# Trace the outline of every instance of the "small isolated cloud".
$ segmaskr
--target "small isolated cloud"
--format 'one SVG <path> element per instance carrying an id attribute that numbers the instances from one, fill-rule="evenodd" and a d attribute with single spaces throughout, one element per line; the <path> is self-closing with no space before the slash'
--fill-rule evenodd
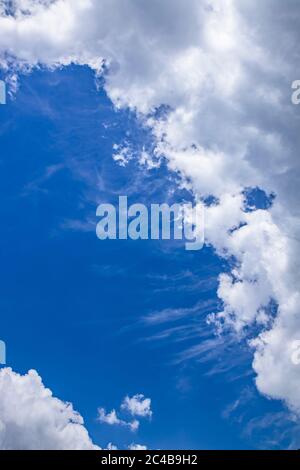
<path id="1" fill-rule="evenodd" d="M 8 368 L 3 368 L 0 372 L 0 450 L 85 450 L 100 449 L 91 440 L 85 427 L 83 419 L 73 408 L 72 404 L 53 397 L 51 390 L 45 388 L 41 378 L 36 371 L 32 370 L 22 376 Z"/>
<path id="2" fill-rule="evenodd" d="M 128 423 L 127 423 L 132 431 L 136 431 L 139 427 L 139 423 L 140 424 L 138 420 L 133 420 L 132 422 Z"/>
<path id="3" fill-rule="evenodd" d="M 149 398 L 145 398 L 143 394 L 136 394 L 131 398 L 128 396 L 125 397 L 121 406 L 121 409 L 124 410 L 128 411 L 132 416 L 147 417 L 151 418 L 152 414 L 151 405 L 151 399 Z"/>
<path id="4" fill-rule="evenodd" d="M 129 421 L 125 419 L 119 417 L 119 415 L 122 411 L 128 413 L 134 417 L 147 418 L 152 418 L 151 402 L 151 398 L 147 398 L 142 394 L 137 394 L 131 397 L 127 395 L 123 400 L 118 413 L 114 408 L 111 412 L 106 412 L 106 409 L 102 407 L 98 408 L 98 421 L 105 424 L 113 426 L 122 426 L 127 427 L 133 432 L 138 430 L 140 424 L 140 421 L 136 419 Z"/>
<path id="5" fill-rule="evenodd" d="M 132 450 L 147 450 L 147 446 L 133 443 L 127 447 L 129 448 L 127 449 Z"/>
<path id="6" fill-rule="evenodd" d="M 125 144 L 124 146 L 116 144 L 114 144 L 113 147 L 113 160 L 119 164 L 120 166 L 125 167 L 133 158 L 133 154 L 132 150 L 129 146 Z"/>
<path id="7" fill-rule="evenodd" d="M 111 425 L 117 425 L 122 424 L 122 421 L 118 418 L 115 410 L 113 409 L 111 412 L 107 413 L 106 412 L 104 408 L 99 408 L 98 411 L 98 418 L 100 422 L 105 423 Z"/>
<path id="8" fill-rule="evenodd" d="M 130 421 L 130 422 L 120 419 L 114 409 L 111 412 L 107 413 L 106 412 L 105 408 L 98 408 L 98 421 L 110 425 L 124 426 L 128 427 L 132 432 L 136 431 L 139 427 L 139 421 L 137 420 Z"/>

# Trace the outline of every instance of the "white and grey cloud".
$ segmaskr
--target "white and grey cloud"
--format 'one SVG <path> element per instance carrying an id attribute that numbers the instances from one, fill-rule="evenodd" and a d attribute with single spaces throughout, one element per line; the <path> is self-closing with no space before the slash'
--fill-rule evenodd
<path id="1" fill-rule="evenodd" d="M 120 407 L 120 411 L 118 413 L 114 408 L 111 412 L 106 412 L 105 408 L 102 407 L 98 408 L 98 421 L 109 425 L 116 426 L 123 426 L 127 427 L 132 431 L 137 431 L 140 425 L 140 421 L 137 419 L 130 420 L 120 418 L 120 413 L 125 413 L 129 414 L 133 417 L 144 418 L 152 418 L 151 402 L 151 398 L 147 398 L 142 394 L 137 394 L 132 397 L 126 396 L 123 400 Z"/>

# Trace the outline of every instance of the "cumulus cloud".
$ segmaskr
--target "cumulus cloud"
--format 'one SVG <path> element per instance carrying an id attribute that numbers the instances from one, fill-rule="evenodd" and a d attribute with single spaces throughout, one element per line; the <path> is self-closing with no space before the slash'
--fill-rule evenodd
<path id="1" fill-rule="evenodd" d="M 83 418 L 75 411 L 70 403 L 66 403 L 57 398 L 53 397 L 52 392 L 43 385 L 41 377 L 33 369 L 23 376 L 13 372 L 10 368 L 0 369 L 0 450 L 91 450 L 100 448 L 93 444 L 84 425 Z"/>
<path id="2" fill-rule="evenodd" d="M 111 451 L 115 450 L 118 450 L 118 447 L 112 443 L 108 443 L 107 448 L 107 450 L 113 450 Z"/>
<path id="3" fill-rule="evenodd" d="M 151 398 L 146 398 L 141 394 L 137 394 L 132 397 L 126 396 L 121 404 L 120 408 L 120 412 L 124 411 L 131 414 L 134 417 L 144 418 L 152 416 L 151 405 Z M 139 428 L 140 422 L 136 418 L 131 421 L 121 419 L 115 409 L 107 413 L 104 407 L 99 407 L 98 410 L 98 421 L 109 425 L 122 426 L 128 427 L 131 431 L 135 431 Z"/>
<path id="4" fill-rule="evenodd" d="M 143 124 L 149 128 L 156 140 L 155 157 L 166 159 L 170 170 L 177 172 L 198 198 L 214 196 L 216 202 L 206 209 L 206 242 L 213 246 L 219 256 L 237 260 L 231 272 L 221 275 L 218 294 L 224 305 L 222 312 L 215 312 L 214 321 L 219 326 L 229 326 L 242 336 L 249 326 L 259 326 L 259 334 L 250 342 L 254 352 L 253 368 L 256 372 L 258 389 L 268 396 L 285 400 L 290 407 L 300 412 L 300 377 L 297 367 L 291 361 L 291 344 L 300 337 L 299 303 L 300 231 L 299 188 L 300 168 L 298 153 L 300 141 L 298 108 L 291 104 L 291 83 L 300 76 L 298 51 L 300 11 L 298 0 L 291 0 L 288 5 L 278 0 L 266 0 L 258 4 L 250 0 L 154 0 L 150 2 L 134 0 L 56 0 L 50 1 L 16 0 L 10 1 L 0 0 L 0 46 L 2 66 L 18 71 L 41 65 L 51 68 L 72 63 L 89 65 L 97 74 L 105 73 L 105 89 L 116 107 L 127 107 L 136 111 Z M 244 189 L 258 187 L 275 196 L 274 204 L 266 210 L 248 210 Z M 272 299 L 278 306 L 276 318 L 270 314 L 268 306 Z M 153 110 L 163 105 L 169 110 L 162 115 L 152 114 Z"/>
<path id="5" fill-rule="evenodd" d="M 98 420 L 102 423 L 104 423 L 110 425 L 124 426 L 128 427 L 131 431 L 136 431 L 139 427 L 139 422 L 138 420 L 134 420 L 130 422 L 120 419 L 117 415 L 116 411 L 114 409 L 110 412 L 108 414 L 104 408 L 99 408 L 98 411 Z"/>
<path id="6" fill-rule="evenodd" d="M 127 411 L 134 416 L 145 417 L 150 417 L 152 416 L 151 405 L 151 399 L 149 398 L 145 398 L 143 394 L 137 394 L 132 397 L 127 396 L 125 397 L 121 406 L 121 409 Z"/>

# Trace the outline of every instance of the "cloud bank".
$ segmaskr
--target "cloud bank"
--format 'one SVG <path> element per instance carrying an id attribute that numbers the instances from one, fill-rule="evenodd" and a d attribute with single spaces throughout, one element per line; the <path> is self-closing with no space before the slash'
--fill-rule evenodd
<path id="1" fill-rule="evenodd" d="M 99 75 L 105 73 L 105 90 L 117 108 L 126 107 L 134 110 L 156 138 L 155 157 L 165 157 L 171 170 L 178 173 L 197 198 L 214 197 L 215 203 L 206 209 L 206 242 L 213 246 L 219 256 L 236 260 L 231 272 L 220 275 L 218 294 L 223 303 L 223 310 L 210 317 L 219 328 L 230 327 L 240 336 L 248 334 L 254 354 L 253 366 L 258 389 L 267 396 L 283 400 L 294 410 L 300 413 L 300 370 L 291 362 L 292 343 L 300 338 L 299 293 L 300 252 L 299 165 L 299 111 L 291 102 L 291 83 L 300 76 L 298 53 L 300 9 L 298 0 L 292 0 L 287 4 L 279 0 L 268 0 L 258 3 L 251 0 L 144 0 L 17 0 L 9 2 L 2 0 L 0 4 L 0 59 L 3 67 L 15 71 L 41 66 L 52 68 L 74 63 L 89 66 Z M 244 190 L 259 187 L 276 198 L 268 209 L 250 210 Z M 278 307 L 275 318 L 269 306 L 272 300 Z M 168 113 L 153 113 L 164 105 Z M 255 326 L 256 334 L 250 333 Z"/>

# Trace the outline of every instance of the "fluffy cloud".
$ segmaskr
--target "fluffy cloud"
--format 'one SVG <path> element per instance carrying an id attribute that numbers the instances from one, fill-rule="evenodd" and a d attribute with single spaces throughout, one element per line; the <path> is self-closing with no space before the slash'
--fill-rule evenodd
<path id="1" fill-rule="evenodd" d="M 146 398 L 141 394 L 137 394 L 132 397 L 126 396 L 121 404 L 120 411 L 124 411 L 129 413 L 133 416 L 137 416 L 140 418 L 152 417 L 151 404 L 151 398 Z M 140 422 L 136 419 L 129 421 L 120 418 L 117 413 L 115 409 L 107 413 L 105 409 L 100 407 L 98 410 L 98 420 L 102 423 L 110 425 L 123 426 L 128 427 L 131 431 L 135 431 L 139 428 Z"/>
<path id="2" fill-rule="evenodd" d="M 107 450 L 113 450 L 111 451 L 115 450 L 118 450 L 118 447 L 112 443 L 108 443 L 107 448 Z"/>
<path id="3" fill-rule="evenodd" d="M 139 421 L 137 420 L 133 420 L 132 422 L 128 422 L 119 418 L 117 415 L 116 411 L 114 409 L 110 412 L 108 414 L 104 408 L 99 408 L 98 411 L 98 420 L 102 423 L 104 423 L 110 425 L 125 426 L 129 427 L 131 431 L 136 431 L 139 427 Z"/>
<path id="4" fill-rule="evenodd" d="M 127 411 L 134 416 L 145 417 L 150 417 L 152 416 L 151 405 L 151 399 L 149 398 L 145 398 L 143 394 L 137 394 L 132 397 L 127 396 L 125 397 L 121 406 L 122 409 Z"/>
<path id="5" fill-rule="evenodd" d="M 73 408 L 71 403 L 64 402 L 53 396 L 52 392 L 43 385 L 41 377 L 33 369 L 23 376 L 14 372 L 9 368 L 0 369 L 0 450 L 96 450 L 101 448 L 94 445 L 84 425 L 83 418 Z M 98 411 L 98 420 L 103 423 L 128 427 L 132 431 L 136 431 L 139 426 L 139 421 L 135 420 L 128 422 L 119 418 L 115 410 L 108 413 L 101 407 Z M 143 395 L 136 395 L 137 401 L 132 414 L 143 416 L 148 416 L 150 412 L 150 403 L 137 400 Z M 137 450 L 142 450 L 147 448 L 138 444 L 131 444 L 128 449 Z M 110 451 L 118 448 L 110 443 L 107 447 Z"/>
<path id="6" fill-rule="evenodd" d="M 142 445 L 138 444 L 136 444 L 132 443 L 128 448 L 130 450 L 147 450 L 147 446 Z"/>
<path id="7" fill-rule="evenodd" d="M 0 450 L 91 450 L 100 448 L 93 444 L 83 423 L 82 417 L 73 409 L 72 405 L 52 396 L 52 392 L 44 386 L 40 377 L 37 372 L 32 370 L 22 376 L 14 372 L 10 368 L 0 369 Z"/>
<path id="8" fill-rule="evenodd" d="M 219 255 L 226 258 L 234 257 L 236 264 L 231 273 L 221 275 L 218 294 L 224 305 L 223 311 L 214 316 L 217 325 L 229 325 L 241 336 L 251 324 L 259 326 L 260 334 L 250 342 L 254 350 L 253 366 L 257 374 L 257 386 L 265 395 L 285 400 L 290 407 L 300 412 L 299 371 L 290 359 L 292 342 L 300 337 L 299 303 L 300 225 L 299 192 L 300 166 L 298 155 L 300 141 L 298 109 L 290 103 L 291 83 L 300 76 L 298 51 L 300 10 L 298 0 L 291 0 L 288 5 L 278 0 L 266 0 L 258 4 L 250 0 L 154 0 L 150 2 L 135 0 L 56 0 L 51 1 L 15 0 L 11 2 L 0 0 L 0 46 L 2 66 L 26 70 L 41 64 L 50 68 L 73 63 L 89 65 L 99 75 L 107 64 L 105 88 L 116 107 L 128 107 L 135 110 L 156 138 L 156 156 L 166 157 L 170 170 L 177 172 L 198 198 L 214 195 L 217 202 L 206 210 L 206 238 Z M 243 189 L 257 186 L 277 196 L 273 205 L 269 210 L 248 211 Z M 161 118 L 150 114 L 154 108 L 165 104 L 170 111 Z M 268 305 L 271 299 L 279 306 L 275 320 L 269 311 Z"/>

